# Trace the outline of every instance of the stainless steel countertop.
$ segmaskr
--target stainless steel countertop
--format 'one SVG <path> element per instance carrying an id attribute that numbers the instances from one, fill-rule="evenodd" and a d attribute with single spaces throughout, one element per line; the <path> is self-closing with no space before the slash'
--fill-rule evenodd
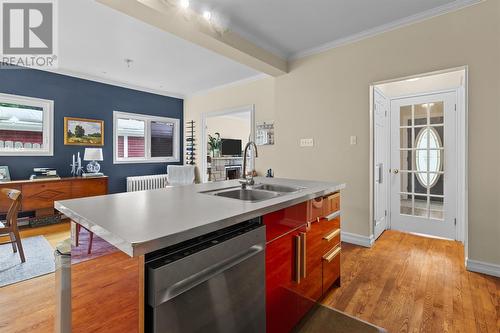
<path id="1" fill-rule="evenodd" d="M 271 199 L 254 203 L 200 193 L 206 191 L 226 188 L 239 185 L 238 180 L 174 187 L 155 190 L 124 193 L 54 202 L 55 208 L 74 221 L 131 256 L 139 256 L 240 222 L 300 203 L 307 200 L 343 189 L 346 185 L 341 183 L 255 177 L 256 183 L 273 184 L 302 187 L 299 192 L 287 194 Z"/>

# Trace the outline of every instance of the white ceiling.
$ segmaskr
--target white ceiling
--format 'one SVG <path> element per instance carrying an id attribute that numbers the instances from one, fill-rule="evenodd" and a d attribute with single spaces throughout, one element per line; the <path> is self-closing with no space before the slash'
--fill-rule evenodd
<path id="1" fill-rule="evenodd" d="M 287 58 L 296 56 L 326 44 L 345 39 L 415 15 L 428 14 L 439 12 L 474 2 L 470 0 L 249 0 L 191 0 L 196 6 L 211 10 L 215 13 L 219 13 L 228 23 L 231 29 L 262 47 L 283 57 Z"/>
<path id="2" fill-rule="evenodd" d="M 183 97 L 233 83 L 263 76 L 258 72 L 248 67 L 107 7 L 92 0 L 59 0 L 59 68 L 57 72 L 123 86 L 172 96 Z M 236 32 L 263 48 L 285 58 L 291 58 L 323 50 L 345 41 L 369 35 L 370 31 L 383 31 L 401 24 L 445 12 L 478 1 L 474 0 L 235 0 L 191 0 L 192 8 L 199 11 L 210 10 Z M 129 68 L 125 59 L 133 59 Z"/>
<path id="3" fill-rule="evenodd" d="M 59 2 L 59 68 L 57 72 L 168 95 L 181 97 L 222 85 L 256 76 L 258 72 L 250 68 L 172 35 L 91 0 L 65 0 Z M 125 58 L 133 59 L 130 69 L 125 62 Z"/>

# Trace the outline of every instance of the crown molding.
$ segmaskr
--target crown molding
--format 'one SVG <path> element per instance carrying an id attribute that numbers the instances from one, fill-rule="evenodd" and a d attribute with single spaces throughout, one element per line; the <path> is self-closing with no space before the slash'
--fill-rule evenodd
<path id="1" fill-rule="evenodd" d="M 138 91 L 150 93 L 163 96 L 176 98 L 181 99 L 185 99 L 186 95 L 180 93 L 176 93 L 162 90 L 149 88 L 133 84 L 131 84 L 102 77 L 85 73 L 77 72 L 61 68 L 56 69 L 41 69 L 41 70 L 53 73 L 82 79 L 96 82 L 119 87 L 130 89 Z"/>
<path id="2" fill-rule="evenodd" d="M 272 77 L 268 75 L 263 73 L 259 73 L 259 74 L 246 78 L 228 83 L 195 92 L 184 97 L 187 98 L 185 99 L 195 97 L 207 94 L 211 92 L 226 88 L 238 86 L 242 85 L 270 77 Z"/>
<path id="3" fill-rule="evenodd" d="M 313 55 L 325 52 L 326 51 L 372 37 L 403 27 L 417 23 L 442 15 L 455 11 L 486 1 L 487 0 L 456 0 L 456 1 L 410 16 L 370 29 L 342 38 L 335 40 L 313 48 L 298 52 L 289 57 L 289 61 L 298 60 Z"/>

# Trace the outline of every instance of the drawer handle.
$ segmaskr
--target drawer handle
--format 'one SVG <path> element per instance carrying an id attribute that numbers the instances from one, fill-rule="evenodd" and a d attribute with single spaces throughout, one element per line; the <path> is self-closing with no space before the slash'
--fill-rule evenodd
<path id="1" fill-rule="evenodd" d="M 329 263 L 336 257 L 340 254 L 341 250 L 341 247 L 339 246 L 337 247 L 336 247 L 331 250 L 323 256 L 323 260 L 327 261 Z"/>
<path id="2" fill-rule="evenodd" d="M 306 242 L 307 244 L 306 233 L 301 232 L 299 236 L 300 242 L 300 252 L 301 256 L 300 261 L 301 267 L 300 272 L 301 278 L 305 279 L 307 274 L 306 273 L 306 255 L 307 257 L 306 250 Z"/>
<path id="3" fill-rule="evenodd" d="M 323 237 L 324 240 L 329 241 L 331 240 L 340 234 L 341 231 L 338 227 L 338 229 L 336 229 L 331 232 Z"/>
<path id="4" fill-rule="evenodd" d="M 322 209 L 323 203 L 323 198 L 321 197 L 317 198 L 315 198 L 312 203 L 314 208 L 320 209 L 321 207 Z"/>
<path id="5" fill-rule="evenodd" d="M 293 237 L 294 249 L 294 265 L 293 278 L 295 282 L 299 284 L 301 280 L 301 236 L 297 235 Z"/>
<path id="6" fill-rule="evenodd" d="M 327 216 L 326 217 L 327 220 L 330 221 L 340 216 L 341 216 L 341 210 L 337 210 L 339 211 L 334 212 Z"/>

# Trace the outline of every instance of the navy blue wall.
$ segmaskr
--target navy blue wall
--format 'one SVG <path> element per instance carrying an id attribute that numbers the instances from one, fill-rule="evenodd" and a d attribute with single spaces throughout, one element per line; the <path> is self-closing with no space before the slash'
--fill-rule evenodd
<path id="1" fill-rule="evenodd" d="M 103 147 L 104 161 L 100 163 L 102 172 L 109 176 L 109 189 L 110 193 L 122 192 L 126 190 L 126 176 L 166 173 L 166 163 L 138 164 L 113 164 L 113 110 L 118 111 L 170 117 L 181 119 L 181 152 L 183 139 L 183 100 L 100 83 L 62 75 L 31 69 L 2 69 L 0 73 L 0 92 L 10 94 L 53 100 L 54 104 L 54 155 L 50 157 L 8 157 L 0 156 L 0 165 L 8 165 L 12 180 L 28 179 L 34 167 L 51 167 L 56 168 L 60 176 L 70 176 L 70 166 L 72 155 L 79 151 L 83 159 L 84 147 L 64 145 L 64 128 L 63 117 L 68 116 L 105 120 L 105 146 Z M 182 163 L 183 154 L 180 153 Z"/>

